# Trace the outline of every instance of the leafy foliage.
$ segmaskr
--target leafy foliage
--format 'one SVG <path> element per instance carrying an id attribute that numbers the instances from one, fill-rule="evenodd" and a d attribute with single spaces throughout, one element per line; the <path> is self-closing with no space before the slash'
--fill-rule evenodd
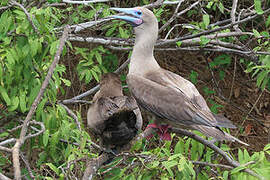
<path id="1" fill-rule="evenodd" d="M 24 119 L 40 89 L 59 44 L 58 36 L 61 29 L 65 24 L 76 24 L 100 18 L 108 17 L 111 13 L 109 4 L 98 3 L 89 5 L 68 5 L 64 8 L 53 7 L 47 4 L 41 6 L 28 4 L 27 9 L 31 16 L 33 23 L 38 28 L 39 34 L 35 32 L 27 17 L 21 8 L 14 6 L 0 12 L 0 120 L 5 119 L 9 120 L 0 131 L 0 141 L 20 135 L 18 129 L 13 132 L 8 131 L 20 124 L 19 119 Z M 85 168 L 85 162 L 70 163 L 84 157 L 93 158 L 98 156 L 98 152 L 90 148 L 93 141 L 84 126 L 80 132 L 73 119 L 62 106 L 58 105 L 57 101 L 67 95 L 66 90 L 76 83 L 68 74 L 74 72 L 78 76 L 81 83 L 94 85 L 103 73 L 114 71 L 119 65 L 120 59 L 116 52 L 108 49 L 104 45 L 82 46 L 75 43 L 68 43 L 63 52 L 64 58 L 72 54 L 76 59 L 75 67 L 68 67 L 65 62 L 56 67 L 53 76 L 33 119 L 44 123 L 46 129 L 43 134 L 30 140 L 21 148 L 27 153 L 31 163 L 31 167 L 35 167 L 34 174 L 37 179 L 65 179 L 67 175 L 74 173 L 81 176 Z M 105 179 L 154 179 L 158 177 L 162 179 L 210 179 L 216 176 L 211 171 L 216 170 L 219 179 L 253 179 L 241 170 L 248 168 L 269 179 L 270 165 L 266 157 L 270 155 L 270 147 L 269 143 L 261 152 L 249 152 L 245 149 L 239 149 L 237 154 L 233 154 L 231 149 L 226 144 L 222 144 L 221 148 L 240 161 L 241 166 L 228 171 L 218 167 L 213 168 L 208 166 L 199 169 L 192 161 L 201 161 L 218 164 L 223 160 L 216 156 L 214 151 L 191 139 L 174 136 L 173 142 L 162 142 L 156 139 L 152 142 L 143 140 L 136 143 L 128 154 L 116 158 L 109 164 L 98 171 L 99 176 Z M 206 0 L 205 5 L 205 10 L 195 9 L 188 11 L 186 17 L 190 24 L 183 27 L 185 33 L 195 34 L 208 29 L 213 29 L 220 26 L 208 26 L 213 22 L 213 18 L 216 12 L 221 16 L 228 16 L 227 8 L 232 4 L 222 0 Z M 257 64 L 246 59 L 242 59 L 247 73 L 252 73 L 252 78 L 256 78 L 256 85 L 262 89 L 270 89 L 270 55 L 260 55 Z M 129 38 L 133 37 L 131 26 L 124 26 L 125 22 L 113 21 L 98 28 L 96 32 L 90 32 L 97 36 L 101 35 L 108 37 Z M 263 28 L 254 27 L 250 30 L 254 35 L 257 43 L 253 47 L 253 51 L 270 51 L 269 41 L 261 37 L 269 38 L 270 15 L 267 17 Z M 233 56 L 223 53 L 217 53 L 209 62 L 210 69 L 219 73 L 219 80 L 225 79 L 225 71 L 231 64 Z M 203 90 L 206 99 L 211 105 L 212 112 L 217 113 L 223 106 L 214 100 L 213 96 L 216 92 L 206 84 Z M 161 25 L 166 23 L 173 13 L 172 9 L 163 7 L 153 10 Z M 10 157 L 0 151 L 0 173 L 5 172 L 7 167 L 12 168 Z M 189 78 L 194 84 L 198 83 L 200 78 L 197 71 L 191 70 Z M 263 13 L 261 0 L 253 0 L 257 15 Z M 199 44 L 201 48 L 206 47 L 211 40 L 205 36 L 201 36 Z M 84 109 L 80 107 L 75 113 L 82 124 L 84 117 L 80 114 Z M 232 37 L 216 38 L 223 42 L 236 42 Z M 117 1 L 122 6 L 133 6 L 135 2 Z M 1 6 L 8 6 L 8 0 L 0 1 Z M 150 0 L 139 1 L 140 5 L 149 4 Z M 29 178 L 27 170 L 24 166 L 22 172 Z M 56 3 L 61 1 L 55 0 L 48 0 L 47 3 Z M 248 37 L 244 35 L 240 39 L 247 42 Z M 183 42 L 179 41 L 175 45 L 182 47 Z M 221 32 L 231 32 L 227 28 Z M 125 81 L 125 74 L 120 77 Z M 173 27 L 169 26 L 165 29 L 169 30 Z M 28 131 L 35 132 L 34 128 Z M 74 68 L 72 72 L 68 68 Z M 256 162 L 247 165 L 251 161 Z M 247 24 L 244 28 L 249 28 Z M 122 56 L 126 57 L 127 53 Z"/>

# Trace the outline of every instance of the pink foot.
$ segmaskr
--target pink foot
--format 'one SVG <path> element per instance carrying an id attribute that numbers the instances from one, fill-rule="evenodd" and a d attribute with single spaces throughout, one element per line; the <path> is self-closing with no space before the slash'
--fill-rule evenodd
<path id="1" fill-rule="evenodd" d="M 157 132 L 160 137 L 161 140 L 166 140 L 170 141 L 171 140 L 171 136 L 169 132 L 168 131 L 169 127 L 170 128 L 172 127 L 169 125 L 161 125 L 153 124 L 149 124 L 146 128 L 146 129 L 149 128 L 154 128 L 159 130 Z M 153 134 L 150 135 L 146 137 L 148 140 L 153 137 Z"/>

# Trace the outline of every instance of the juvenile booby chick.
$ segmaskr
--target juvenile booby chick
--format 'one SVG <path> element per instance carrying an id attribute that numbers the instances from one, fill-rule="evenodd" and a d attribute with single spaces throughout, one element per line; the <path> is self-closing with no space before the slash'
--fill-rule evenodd
<path id="1" fill-rule="evenodd" d="M 128 96 L 124 96 L 122 92 L 122 88 L 121 81 L 118 75 L 113 73 L 109 73 L 102 76 L 100 83 L 100 89 L 95 95 L 93 99 L 93 103 L 90 107 L 87 114 L 87 122 L 88 126 L 92 132 L 99 137 L 101 141 L 101 145 L 106 148 L 111 149 L 121 147 L 129 143 L 141 128 L 142 126 L 142 119 L 140 111 L 134 98 Z"/>

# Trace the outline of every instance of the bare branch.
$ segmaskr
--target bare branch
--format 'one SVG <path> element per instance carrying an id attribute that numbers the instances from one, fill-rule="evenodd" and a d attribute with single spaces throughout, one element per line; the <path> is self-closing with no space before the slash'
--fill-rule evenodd
<path id="1" fill-rule="evenodd" d="M 72 4 L 82 4 L 86 5 L 92 3 L 93 3 L 108 2 L 112 0 L 93 0 L 83 1 L 79 1 L 73 0 L 75 1 L 71 0 L 62 0 L 62 2 Z"/>
<path id="2" fill-rule="evenodd" d="M 61 103 L 57 103 L 60 105 L 65 109 L 70 116 L 74 119 L 78 129 L 81 131 L 82 130 L 81 127 L 80 123 L 77 116 L 74 114 L 72 110 L 71 110 L 65 105 Z"/>
<path id="3" fill-rule="evenodd" d="M 12 152 L 12 149 L 1 146 L 0 145 L 0 149 L 1 151 Z"/>
<path id="4" fill-rule="evenodd" d="M 0 174 L 0 179 L 3 180 L 12 180 L 1 173 Z"/>
<path id="5" fill-rule="evenodd" d="M 177 18 L 177 14 L 180 7 L 182 3 L 183 1 L 184 3 L 184 0 L 180 0 L 178 3 L 177 7 L 176 7 L 175 11 L 172 16 L 159 30 L 160 33 L 163 29 L 164 29 L 170 24 Z"/>
<path id="6" fill-rule="evenodd" d="M 32 179 L 35 179 L 35 176 L 34 176 L 29 163 L 26 157 L 21 153 L 20 156 L 23 161 L 25 164 L 28 171 L 29 175 Z"/>
<path id="7" fill-rule="evenodd" d="M 68 36 L 68 33 L 70 28 L 67 26 L 64 30 L 62 37 L 61 36 L 59 47 L 55 55 L 54 61 L 52 63 L 50 67 L 47 75 L 36 98 L 33 103 L 29 111 L 25 120 L 24 121 L 23 126 L 21 130 L 20 137 L 16 142 L 12 150 L 12 154 L 15 178 L 17 180 L 21 179 L 21 174 L 19 158 L 19 153 L 21 145 L 25 143 L 23 142 L 28 138 L 32 137 L 32 135 L 25 137 L 26 135 L 29 122 L 33 115 L 44 93 L 46 88 L 48 85 L 54 70 L 60 58 L 61 53 L 63 49 L 65 42 Z"/>
<path id="8" fill-rule="evenodd" d="M 234 167 L 232 166 L 230 166 L 222 164 L 215 164 L 206 162 L 198 161 L 190 161 L 195 165 L 200 165 L 214 167 L 220 167 L 228 169 L 234 169 Z"/>
<path id="9" fill-rule="evenodd" d="M 177 42 L 178 41 L 182 41 L 188 39 L 190 39 L 202 36 L 203 35 L 205 35 L 219 31 L 233 27 L 235 25 L 237 25 L 251 20 L 261 15 L 262 15 L 262 14 L 258 15 L 260 14 L 256 14 L 254 15 L 253 15 L 241 20 L 234 23 L 229 24 L 221 27 L 210 30 L 204 31 L 196 34 L 190 35 L 185 36 L 169 40 L 167 40 L 161 44 L 165 45 L 172 44 L 173 44 Z M 265 10 L 263 14 L 267 14 L 268 13 L 270 12 L 270 8 L 266 10 Z"/>

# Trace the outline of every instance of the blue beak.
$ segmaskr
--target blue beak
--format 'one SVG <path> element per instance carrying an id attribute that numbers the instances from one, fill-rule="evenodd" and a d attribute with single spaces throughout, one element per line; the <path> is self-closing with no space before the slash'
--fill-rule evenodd
<path id="1" fill-rule="evenodd" d="M 132 15 L 130 16 L 110 16 L 117 19 L 123 20 L 127 22 L 131 23 L 131 25 L 136 27 L 137 26 L 141 25 L 143 22 L 144 21 L 140 18 L 142 18 L 142 14 L 141 10 L 134 8 L 111 8 L 109 9 L 124 13 L 128 15 Z"/>

